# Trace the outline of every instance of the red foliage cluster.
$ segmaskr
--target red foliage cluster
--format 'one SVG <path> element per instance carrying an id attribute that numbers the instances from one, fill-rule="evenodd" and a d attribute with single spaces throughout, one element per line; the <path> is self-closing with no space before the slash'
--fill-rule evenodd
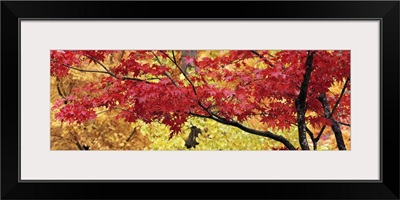
<path id="1" fill-rule="evenodd" d="M 69 96 L 69 104 L 56 103 L 54 107 L 60 109 L 57 115 L 57 119 L 70 122 L 75 121 L 80 122 L 95 118 L 94 108 L 104 106 L 110 109 L 117 109 L 121 111 L 119 116 L 130 122 L 140 119 L 146 122 L 158 121 L 170 126 L 173 132 L 179 132 L 182 125 L 190 115 L 216 118 L 228 121 L 233 120 L 241 122 L 248 118 L 256 115 L 261 117 L 261 122 L 266 123 L 270 126 L 284 129 L 296 123 L 296 108 L 295 103 L 305 72 L 305 63 L 309 51 L 280 51 L 273 55 L 266 51 L 234 50 L 213 58 L 186 59 L 197 66 L 197 74 L 183 79 L 173 79 L 165 74 L 172 74 L 172 70 L 179 68 L 172 51 L 134 51 L 117 66 L 104 71 L 107 75 L 97 83 L 87 83 L 84 87 L 77 89 L 74 96 Z M 305 118 L 311 125 L 331 123 L 323 115 L 323 108 L 317 97 L 322 94 L 328 94 L 329 88 L 335 81 L 341 81 L 350 77 L 350 51 L 331 51 L 321 50 L 316 52 L 312 63 L 313 69 L 308 87 L 307 100 L 307 110 L 314 111 L 319 115 Z M 61 77 L 68 75 L 69 70 L 76 68 L 83 69 L 81 58 L 87 58 L 100 65 L 112 51 L 62 51 L 56 50 L 51 52 L 51 75 Z M 350 99 L 349 94 L 343 96 L 336 113 L 343 119 L 350 115 Z M 259 63 L 262 63 L 268 67 L 260 68 L 246 64 L 247 58 L 257 58 Z M 326 96 L 332 108 L 338 98 L 338 94 Z M 169 59 L 174 65 L 169 66 L 161 64 L 160 59 Z M 159 62 L 143 62 L 143 60 L 158 60 Z M 145 77 L 152 77 L 158 81 L 151 81 Z"/>

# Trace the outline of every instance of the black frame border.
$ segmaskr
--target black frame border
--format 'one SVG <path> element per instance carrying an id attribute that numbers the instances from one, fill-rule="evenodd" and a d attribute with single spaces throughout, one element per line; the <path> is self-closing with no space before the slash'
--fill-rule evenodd
<path id="1" fill-rule="evenodd" d="M 399 119 L 399 2 L 391 1 L 376 1 L 330 2 L 326 1 L 284 2 L 269 1 L 243 2 L 236 1 L 228 2 L 116 2 L 67 2 L 37 1 L 23 2 L 1 1 L 1 72 L 2 108 L 1 129 L 1 198 L 8 199 L 38 199 L 127 198 L 238 198 L 254 198 L 293 199 L 302 198 L 335 199 L 350 199 L 354 198 L 373 199 L 399 199 Z M 144 20 L 160 19 L 165 20 L 290 20 L 296 19 L 317 20 L 363 20 L 378 19 L 381 23 L 381 49 L 380 98 L 381 116 L 380 121 L 381 143 L 381 181 L 230 181 L 108 181 L 101 183 L 97 181 L 20 181 L 19 171 L 20 102 L 20 23 L 20 19 L 29 20 L 39 19 L 86 20 L 97 20 L 101 19 L 116 20 L 123 20 L 127 19 Z M 180 9 L 189 7 L 198 10 L 207 9 L 207 14 L 197 12 L 182 12 Z M 152 188 L 158 191 L 147 195 L 145 188 Z M 10 75 L 18 73 L 18 84 Z M 15 123 L 18 118 L 18 129 L 10 125 Z M 255 190 L 260 188 L 264 190 L 268 188 L 266 193 Z M 224 190 L 223 186 L 230 188 L 228 192 Z"/>

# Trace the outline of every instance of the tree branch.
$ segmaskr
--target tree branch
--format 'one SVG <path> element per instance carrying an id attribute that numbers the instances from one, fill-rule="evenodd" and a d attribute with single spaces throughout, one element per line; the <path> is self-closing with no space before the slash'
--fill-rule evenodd
<path id="1" fill-rule="evenodd" d="M 319 133 L 315 139 L 317 143 L 318 142 L 323 132 L 326 127 L 326 125 L 324 125 L 321 129 Z"/>
<path id="2" fill-rule="evenodd" d="M 98 73 L 102 73 L 110 75 L 109 73 L 105 71 L 93 70 L 86 70 L 73 67 L 63 63 L 59 63 L 62 65 L 68 68 L 76 70 L 82 72 L 87 72 Z M 57 62 L 59 61 L 55 60 L 51 59 L 52 62 Z"/>
<path id="3" fill-rule="evenodd" d="M 174 63 L 177 63 L 176 58 L 174 52 L 174 50 L 172 50 L 173 60 L 174 58 Z M 182 70 L 183 72 L 183 69 Z"/>
<path id="4" fill-rule="evenodd" d="M 132 137 L 137 131 L 137 127 L 134 128 L 134 129 L 125 141 L 123 147 L 125 147 L 128 142 L 129 142 Z"/>
<path id="5" fill-rule="evenodd" d="M 168 54 L 163 51 L 160 51 L 165 55 L 173 62 L 183 75 L 185 78 L 190 84 L 191 85 L 195 95 L 197 96 L 197 92 L 195 87 L 193 83 L 184 72 L 176 61 L 174 52 L 172 49 L 172 53 L 174 57 L 175 58 L 171 58 Z"/>
<path id="6" fill-rule="evenodd" d="M 147 80 L 149 79 L 143 79 L 131 77 L 122 77 L 122 80 L 131 80 L 143 82 L 148 83 L 152 83 Z"/>
<path id="7" fill-rule="evenodd" d="M 338 122 L 339 124 L 350 127 L 351 125 L 346 123 L 340 122 Z"/>
<path id="8" fill-rule="evenodd" d="M 335 103 L 335 105 L 331 112 L 329 117 L 332 117 L 339 103 L 340 102 L 343 95 L 346 89 L 346 87 L 350 79 L 350 77 L 348 77 L 345 82 L 344 87 L 342 89 L 341 93 L 339 97 Z M 321 129 L 318 135 L 315 139 L 316 142 L 318 142 L 326 127 L 326 125 L 324 125 Z M 346 124 L 341 122 L 338 122 L 338 123 L 343 125 L 350 126 L 350 124 Z"/>
<path id="9" fill-rule="evenodd" d="M 60 97 L 65 98 L 65 94 L 61 91 L 60 86 L 60 82 L 56 82 L 58 83 L 56 85 L 59 96 L 62 96 Z"/>
<path id="10" fill-rule="evenodd" d="M 179 85 L 175 82 L 167 71 L 164 71 L 164 76 L 165 74 L 176 87 L 179 87 Z M 159 58 L 153 51 L 150 52 L 153 54 L 160 66 L 162 66 L 161 60 Z"/>
<path id="11" fill-rule="evenodd" d="M 162 66 L 161 60 L 160 60 L 156 54 L 152 51 L 151 52 L 156 59 L 160 66 Z"/>
<path id="12" fill-rule="evenodd" d="M 338 105 L 341 100 L 342 96 L 343 96 L 346 89 L 346 87 L 350 79 L 350 77 L 347 77 L 347 78 L 343 87 L 341 91 L 341 93 L 332 110 L 331 115 L 332 117 Z"/>
<path id="13" fill-rule="evenodd" d="M 163 51 L 160 52 L 164 54 L 164 55 L 168 57 L 168 59 L 172 61 L 175 65 L 181 72 L 185 78 L 190 84 L 192 87 L 194 93 L 197 97 L 197 93 L 196 88 L 193 83 L 182 69 L 176 61 L 175 55 L 173 49 L 172 52 L 173 58 Z M 197 100 L 197 104 L 211 116 L 216 116 L 215 114 L 210 112 L 200 101 L 201 100 Z"/>
<path id="14" fill-rule="evenodd" d="M 165 71 L 164 74 L 165 75 L 169 78 L 172 83 L 177 87 L 179 87 L 179 86 L 172 78 L 169 73 Z"/>
<path id="15" fill-rule="evenodd" d="M 317 148 L 317 141 L 314 137 L 314 135 L 312 131 L 306 126 L 306 131 L 311 139 L 313 143 L 313 149 L 316 150 Z M 298 124 L 292 123 L 290 124 L 297 126 L 298 128 Z"/>
<path id="16" fill-rule="evenodd" d="M 218 117 L 218 118 L 214 116 L 207 116 L 199 114 L 193 113 L 188 113 L 194 116 L 199 117 L 211 119 L 220 123 L 227 125 L 236 127 L 242 130 L 251 134 L 252 134 L 269 138 L 280 142 L 284 144 L 288 149 L 292 150 L 296 150 L 296 148 L 285 138 L 283 136 L 277 135 L 269 131 L 261 131 L 250 128 L 243 125 L 238 122 L 231 120 L 229 121 L 225 119 Z"/>
<path id="17" fill-rule="evenodd" d="M 118 77 L 110 72 L 105 71 L 93 70 L 87 70 L 74 67 L 70 66 L 66 64 L 60 63 L 62 65 L 68 68 L 82 72 L 95 73 L 101 73 L 106 74 L 118 79 Z M 125 80 L 132 80 L 144 82 L 149 83 L 152 83 L 147 80 L 148 79 L 143 79 L 131 77 L 123 77 L 120 79 Z M 57 60 L 53 60 L 53 59 L 50 61 L 54 62 L 58 62 Z"/>
<path id="18" fill-rule="evenodd" d="M 165 55 L 173 62 L 183 75 L 185 78 L 190 84 L 191 85 L 195 95 L 196 95 L 197 98 L 197 92 L 195 86 L 191 80 L 188 77 L 185 72 L 184 72 L 176 61 L 175 55 L 173 50 L 172 49 L 173 58 L 171 58 L 168 54 L 163 51 L 160 51 Z M 215 114 L 211 113 L 201 102 L 201 101 L 197 99 L 197 102 L 200 107 L 208 113 L 209 113 L 210 116 L 215 116 Z"/>
<path id="19" fill-rule="evenodd" d="M 261 56 L 257 51 L 253 50 L 251 50 L 252 53 L 256 55 L 261 59 L 267 62 L 267 64 L 271 66 L 272 67 L 274 67 L 274 64 L 273 64 L 268 60 Z"/>
<path id="20" fill-rule="evenodd" d="M 321 103 L 324 109 L 324 114 L 327 119 L 329 119 L 332 124 L 331 126 L 333 131 L 334 132 L 337 144 L 339 150 L 346 150 L 346 147 L 343 138 L 341 130 L 339 124 L 336 120 L 334 120 L 330 111 L 329 105 L 326 98 L 326 94 L 321 94 L 318 99 Z"/>
<path id="21" fill-rule="evenodd" d="M 313 149 L 316 150 L 317 150 L 317 143 L 311 130 L 306 126 L 306 131 L 311 139 L 313 143 Z"/>
<path id="22" fill-rule="evenodd" d="M 110 111 L 110 110 L 107 109 L 107 110 L 100 111 L 95 114 L 97 115 L 102 114 L 102 113 Z"/>
<path id="23" fill-rule="evenodd" d="M 77 136 L 72 134 L 70 131 L 68 133 L 73 137 L 75 138 L 75 143 L 79 150 L 85 150 L 85 148 L 81 145 Z"/>
<path id="24" fill-rule="evenodd" d="M 101 66 L 108 74 L 116 78 L 116 75 L 111 72 L 106 68 L 108 67 L 106 67 L 99 61 L 93 57 L 89 55 L 84 55 L 87 57 L 91 59 Z"/>

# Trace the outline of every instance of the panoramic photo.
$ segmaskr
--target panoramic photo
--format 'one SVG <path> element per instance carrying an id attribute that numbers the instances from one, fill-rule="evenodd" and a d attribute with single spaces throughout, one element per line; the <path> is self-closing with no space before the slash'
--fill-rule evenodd
<path id="1" fill-rule="evenodd" d="M 116 150 L 219 151 L 239 150 L 256 151 L 306 150 L 351 150 L 350 96 L 351 92 L 350 69 L 350 50 L 163 50 L 61 50 L 50 50 L 50 150 L 81 150 L 85 151 Z"/>

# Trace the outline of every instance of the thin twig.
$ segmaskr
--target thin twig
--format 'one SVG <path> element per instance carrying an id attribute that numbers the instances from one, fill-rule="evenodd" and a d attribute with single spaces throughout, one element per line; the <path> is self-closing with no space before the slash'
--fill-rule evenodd
<path id="1" fill-rule="evenodd" d="M 110 111 L 111 110 L 102 110 L 104 111 L 97 112 L 96 115 L 102 114 L 102 113 Z"/>
<path id="2" fill-rule="evenodd" d="M 95 73 L 100 73 L 107 74 L 114 77 L 114 78 L 118 78 L 119 77 L 115 77 L 117 76 L 111 73 L 106 71 L 92 70 L 78 69 L 80 68 L 73 67 L 66 64 L 60 63 L 62 65 L 68 68 L 82 72 Z M 123 77 L 120 79 L 125 80 L 132 80 L 144 82 L 148 83 L 152 83 L 147 80 L 149 79 L 143 79 L 131 77 Z M 58 62 L 59 61 L 53 60 L 50 61 L 54 62 Z"/>
<path id="3" fill-rule="evenodd" d="M 106 68 L 108 67 L 106 67 L 99 61 L 93 57 L 89 55 L 84 55 L 87 57 L 91 59 L 101 66 L 107 73 L 116 78 L 116 75 L 111 72 Z"/>
<path id="4" fill-rule="evenodd" d="M 138 127 L 135 127 L 131 134 L 129 136 L 126 140 L 126 141 L 125 145 L 128 141 L 129 143 L 129 141 L 132 137 L 134 134 L 135 132 L 136 134 L 137 128 Z"/>
<path id="5" fill-rule="evenodd" d="M 322 134 L 326 127 L 326 125 L 324 125 L 321 129 L 319 133 L 315 139 L 317 143 L 318 142 Z"/>
<path id="6" fill-rule="evenodd" d="M 173 58 L 175 63 L 177 63 L 176 58 L 174 52 L 174 50 L 172 50 L 172 52 Z"/>
<path id="7" fill-rule="evenodd" d="M 338 122 L 339 124 L 350 127 L 351 125 L 346 123 L 340 122 Z"/>
<path id="8" fill-rule="evenodd" d="M 152 83 L 147 80 L 149 79 L 143 79 L 131 77 L 122 77 L 122 80 L 133 80 L 143 82 L 150 83 Z"/>
<path id="9" fill-rule="evenodd" d="M 109 73 L 105 71 L 93 70 L 86 70 L 73 67 L 63 63 L 59 63 L 62 65 L 71 69 L 72 69 L 83 72 L 87 72 L 102 73 L 111 75 Z M 57 60 L 53 60 L 53 59 L 50 61 L 54 62 L 58 62 Z"/>
<path id="10" fill-rule="evenodd" d="M 160 66 L 162 66 L 161 60 L 160 60 L 156 54 L 152 51 L 150 52 L 153 54 Z"/>
<path id="11" fill-rule="evenodd" d="M 172 83 L 177 87 L 179 87 L 179 86 L 172 78 L 169 73 L 165 71 L 164 74 L 165 75 L 169 78 Z"/>
<path id="12" fill-rule="evenodd" d="M 175 82 L 167 71 L 166 72 L 165 70 L 164 75 L 166 75 L 176 87 L 179 87 L 179 85 Z M 159 58 L 153 51 L 150 52 L 153 54 L 160 66 L 162 66 L 161 60 Z"/>
<path id="13" fill-rule="evenodd" d="M 185 78 L 190 84 L 191 85 L 195 95 L 197 96 L 197 92 L 195 87 L 193 83 L 187 76 L 176 61 L 175 56 L 173 57 L 175 58 L 171 58 L 168 54 L 163 51 L 160 51 L 165 55 L 173 62 L 183 75 Z M 174 55 L 174 51 L 172 51 L 173 56 Z"/>
<path id="14" fill-rule="evenodd" d="M 272 67 L 274 67 L 274 64 L 273 64 L 268 60 L 261 56 L 257 51 L 253 50 L 251 50 L 252 53 L 256 55 L 261 59 L 267 62 L 267 64 L 268 64 Z"/>
<path id="15" fill-rule="evenodd" d="M 341 99 L 345 92 L 346 88 L 347 85 L 350 79 L 350 77 L 347 77 L 347 78 L 343 87 L 340 95 L 333 108 L 331 112 L 330 116 L 334 116 L 333 115 L 338 105 L 341 100 Z"/>

